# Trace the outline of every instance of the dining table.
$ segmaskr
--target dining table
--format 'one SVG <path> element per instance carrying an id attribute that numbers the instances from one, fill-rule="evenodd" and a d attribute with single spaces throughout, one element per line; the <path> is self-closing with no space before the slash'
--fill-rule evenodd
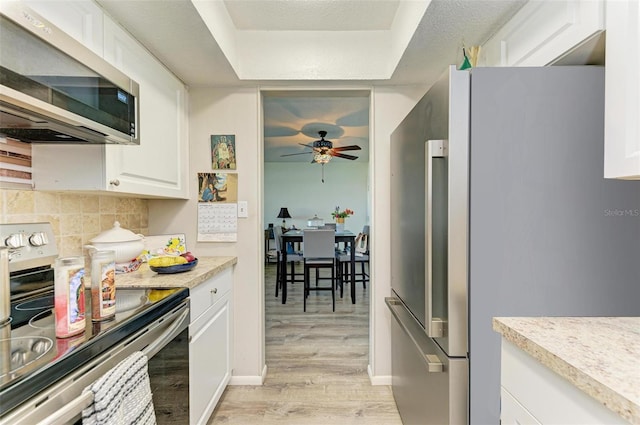
<path id="1" fill-rule="evenodd" d="M 356 300 L 355 281 L 355 242 L 356 234 L 348 230 L 335 231 L 335 240 L 336 244 L 343 243 L 350 253 L 350 289 L 352 304 L 355 304 Z M 282 235 L 283 244 L 282 263 L 284 266 L 284 273 L 285 278 L 282 287 L 282 304 L 286 303 L 287 294 L 286 275 L 287 253 L 289 243 L 299 243 L 303 242 L 303 231 L 298 229 L 292 229 Z"/>

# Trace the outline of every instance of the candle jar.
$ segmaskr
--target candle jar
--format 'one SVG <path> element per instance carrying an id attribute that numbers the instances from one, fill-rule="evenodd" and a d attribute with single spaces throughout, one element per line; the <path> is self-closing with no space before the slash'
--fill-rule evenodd
<path id="1" fill-rule="evenodd" d="M 115 251 L 111 250 L 93 250 L 91 254 L 91 299 L 92 313 L 91 317 L 93 322 L 97 322 L 111 319 L 115 317 L 116 307 L 115 288 Z"/>
<path id="2" fill-rule="evenodd" d="M 84 278 L 85 272 L 84 261 L 84 257 L 79 256 L 77 257 L 65 257 L 56 259 L 55 264 L 54 289 L 55 319 L 56 337 L 65 338 L 82 333 L 85 329 L 85 299 Z"/>

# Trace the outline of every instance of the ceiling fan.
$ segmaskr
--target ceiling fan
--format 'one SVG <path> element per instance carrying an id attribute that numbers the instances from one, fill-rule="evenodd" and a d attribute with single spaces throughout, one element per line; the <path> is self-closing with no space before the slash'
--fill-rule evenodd
<path id="1" fill-rule="evenodd" d="M 318 134 L 320 135 L 321 139 L 309 144 L 298 143 L 301 145 L 312 149 L 311 151 L 281 155 L 281 157 L 313 153 L 313 158 L 311 163 L 317 163 L 324 164 L 329 162 L 332 157 L 337 157 L 352 160 L 358 159 L 358 157 L 351 155 L 340 153 L 344 151 L 361 150 L 360 146 L 353 145 L 338 147 L 334 148 L 332 142 L 324 139 L 327 133 L 326 131 L 319 131 Z"/>
<path id="2" fill-rule="evenodd" d="M 336 157 L 350 160 L 354 160 L 359 157 L 341 153 L 343 151 L 361 150 L 360 146 L 353 145 L 338 147 L 334 148 L 332 142 L 324 139 L 327 133 L 326 131 L 319 131 L 318 133 L 322 139 L 317 140 L 310 144 L 298 143 L 301 145 L 312 149 L 311 151 L 281 155 L 281 157 L 313 153 L 313 157 L 311 163 L 320 163 L 322 166 L 322 181 L 324 184 L 324 164 L 328 163 L 333 157 Z"/>

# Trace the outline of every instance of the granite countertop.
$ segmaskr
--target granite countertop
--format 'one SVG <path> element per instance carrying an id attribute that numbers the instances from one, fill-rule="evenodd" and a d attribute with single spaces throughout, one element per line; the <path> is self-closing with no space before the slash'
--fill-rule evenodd
<path id="1" fill-rule="evenodd" d="M 208 279 L 237 263 L 237 257 L 232 257 L 202 257 L 198 258 L 198 263 L 192 270 L 180 273 L 170 274 L 159 274 L 149 269 L 148 263 L 143 263 L 137 271 L 124 274 L 117 274 L 115 280 L 116 284 L 116 288 L 154 288 L 158 289 L 165 288 L 186 287 L 191 289 Z"/>
<path id="2" fill-rule="evenodd" d="M 611 410 L 632 423 L 640 423 L 640 317 L 499 317 L 493 319 L 493 328 L 505 338 Z"/>

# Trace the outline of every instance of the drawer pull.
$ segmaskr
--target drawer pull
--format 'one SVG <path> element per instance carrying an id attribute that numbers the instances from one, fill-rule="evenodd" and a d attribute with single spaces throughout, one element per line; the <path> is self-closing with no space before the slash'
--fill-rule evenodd
<path id="1" fill-rule="evenodd" d="M 217 294 L 217 288 L 213 288 L 210 292 L 212 293 L 210 294 Z"/>
<path id="2" fill-rule="evenodd" d="M 443 372 L 443 365 L 440 361 L 437 355 L 430 354 L 426 354 L 425 359 L 427 363 L 428 368 L 428 372 L 432 373 L 436 373 Z"/>

